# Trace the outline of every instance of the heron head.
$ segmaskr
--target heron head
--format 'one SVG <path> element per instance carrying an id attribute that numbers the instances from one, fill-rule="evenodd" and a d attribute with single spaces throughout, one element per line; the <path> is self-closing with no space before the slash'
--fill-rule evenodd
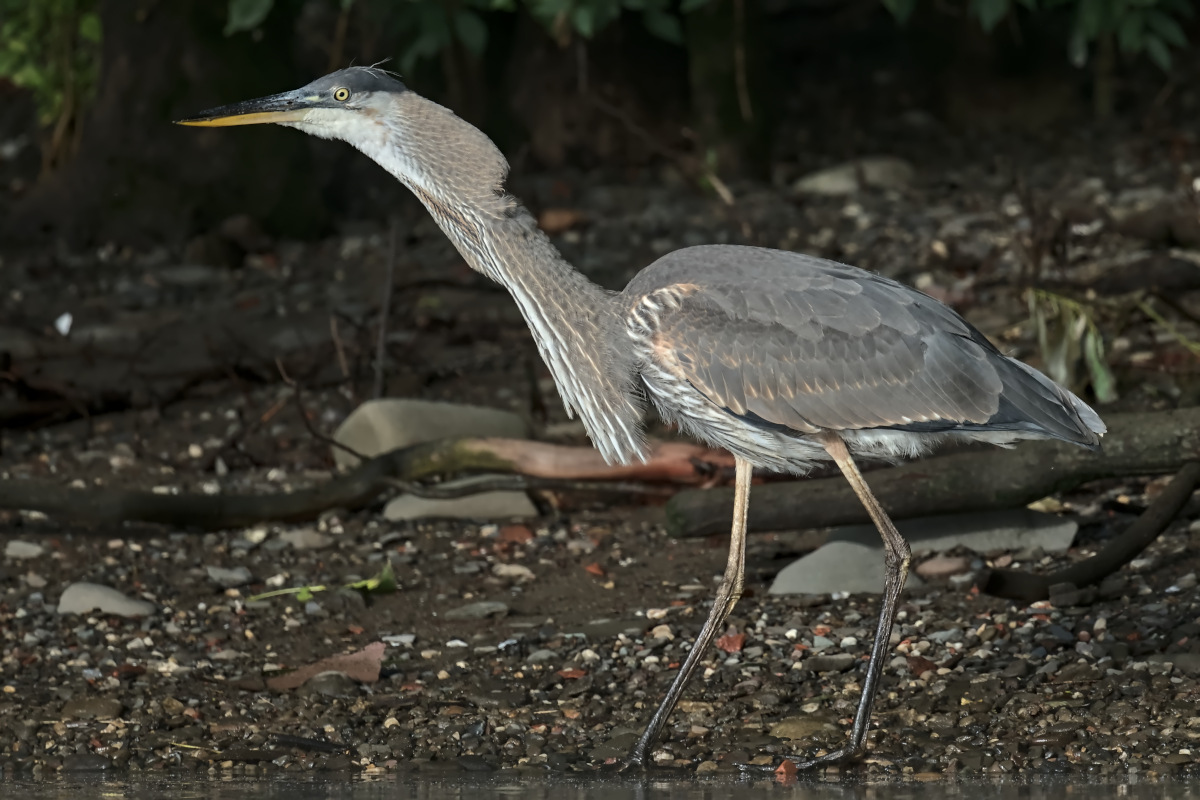
<path id="1" fill-rule="evenodd" d="M 385 71 L 371 67 L 352 67 L 332 73 L 296 90 L 214 108 L 177 122 L 182 125 L 205 127 L 220 127 L 271 123 L 294 127 L 316 136 L 342 139 L 355 144 L 361 139 L 379 135 L 379 128 L 401 113 L 405 95 L 410 93 L 404 84 Z"/>
<path id="2" fill-rule="evenodd" d="M 339 139 L 358 148 L 410 187 L 438 197 L 452 191 L 473 193 L 484 188 L 491 192 L 502 184 L 509 166 L 497 148 L 484 134 L 443 107 L 411 91 L 392 74 L 374 67 L 351 67 L 330 74 L 296 90 L 215 108 L 176 122 L 184 126 L 219 127 L 271 123 L 292 127 L 322 138 Z"/>

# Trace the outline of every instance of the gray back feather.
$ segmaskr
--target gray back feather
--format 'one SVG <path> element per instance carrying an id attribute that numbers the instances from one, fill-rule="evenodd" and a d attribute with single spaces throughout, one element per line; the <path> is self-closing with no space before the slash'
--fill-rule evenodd
<path id="1" fill-rule="evenodd" d="M 644 296 L 667 292 L 677 301 L 653 321 L 656 350 L 672 354 L 674 370 L 716 405 L 754 421 L 803 433 L 881 428 L 924 430 L 1020 430 L 1095 446 L 1104 426 L 1086 405 L 1030 367 L 1002 356 L 984 337 L 951 309 L 914 289 L 857 268 L 801 254 L 752 247 L 700 246 L 669 253 L 636 276 L 622 295 L 631 306 Z"/>

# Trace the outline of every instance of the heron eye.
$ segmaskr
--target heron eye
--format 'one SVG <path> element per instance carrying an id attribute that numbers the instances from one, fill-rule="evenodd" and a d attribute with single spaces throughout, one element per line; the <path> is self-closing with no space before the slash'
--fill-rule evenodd
<path id="1" fill-rule="evenodd" d="M 349 99 L 351 93 L 349 89 L 343 87 L 335 90 L 333 94 L 334 99 L 340 102 L 344 102 Z"/>

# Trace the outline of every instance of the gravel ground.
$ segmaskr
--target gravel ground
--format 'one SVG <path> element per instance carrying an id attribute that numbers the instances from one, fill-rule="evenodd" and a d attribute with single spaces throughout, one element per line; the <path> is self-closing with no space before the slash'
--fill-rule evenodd
<path id="1" fill-rule="evenodd" d="M 377 510 L 328 514 L 312 526 L 271 526 L 203 535 L 150 527 L 76 528 L 36 514 L 0 512 L 0 769 L 6 777 L 112 770 L 257 774 L 322 770 L 454 773 L 505 768 L 583 772 L 615 764 L 630 748 L 700 626 L 724 562 L 724 541 L 675 541 L 663 534 L 656 504 L 559 494 L 539 497 L 547 513 L 529 525 L 385 522 Z M 826 771 L 826 775 L 1191 775 L 1200 731 L 1200 599 L 1196 592 L 1200 530 L 1195 502 L 1140 560 L 1105 583 L 1088 606 L 1017 605 L 978 594 L 963 576 L 905 595 L 864 758 Z M 1012 284 L 1036 218 L 1011 189 L 1011 177 L 976 158 L 932 163 L 906 151 L 920 168 L 913 184 L 837 198 L 794 198 L 785 185 L 738 185 L 734 211 L 663 177 L 553 176 L 519 182 L 516 189 L 543 213 L 557 204 L 581 211 L 555 236 L 568 256 L 602 283 L 615 287 L 659 252 L 703 241 L 746 241 L 825 254 L 894 275 L 953 303 L 1016 356 L 1037 358 L 1033 331 Z M 653 753 L 654 765 L 688 774 L 724 773 L 841 745 L 855 709 L 877 609 L 876 597 L 768 597 L 769 576 L 803 548 L 803 536 L 755 536 L 748 591 Z M 276 321 L 335 314 L 343 321 L 354 380 L 342 380 L 329 340 L 299 356 L 307 415 L 328 431 L 363 397 L 378 285 L 359 276 L 376 275 L 388 249 L 384 232 L 366 227 L 316 245 L 277 243 L 239 268 L 206 267 L 189 273 L 186 290 L 162 280 L 178 254 L 113 252 L 12 257 L 5 262 L 22 287 L 3 297 L 3 312 L 49 342 L 49 324 L 64 310 L 115 327 L 167 311 L 194 321 L 229 308 L 267 307 Z M 101 416 L 3 433 L 3 478 L 54 477 L 66 483 L 228 493 L 288 490 L 329 476 L 329 449 L 305 428 L 285 384 L 232 369 L 188 384 L 187 391 Z M 574 437 L 544 372 L 528 371 L 533 349 L 509 300 L 470 276 L 427 220 L 415 214 L 401 225 L 404 264 L 393 315 L 391 393 L 496 405 L 529 413 L 556 439 Z M 1145 157 L 1145 140 L 1070 144 L 1013 155 L 1029 185 L 1073 208 L 1067 254 L 1046 269 L 1057 280 L 1088 280 L 1168 248 L 1115 230 L 1110 212 L 1133 203 L 1128 192 L 1170 194 L 1179 174 Z M 1122 410 L 1192 403 L 1196 359 L 1163 327 L 1128 320 L 1109 334 L 1109 357 L 1122 385 Z M 1107 481 L 1058 500 L 1083 526 L 1071 552 L 971 555 L 976 572 L 998 562 L 1048 570 L 1088 555 L 1141 510 L 1162 482 Z M 290 691 L 266 685 L 281 672 L 383 642 L 380 680 L 366 683 L 329 671 Z M 154 605 L 145 618 L 57 613 L 66 586 L 97 583 Z M 399 589 L 391 594 L 342 591 L 250 601 L 262 591 L 316 584 L 338 586 L 375 575 L 390 563 Z M 1176 318 L 1177 331 L 1194 336 L 1194 324 Z"/>

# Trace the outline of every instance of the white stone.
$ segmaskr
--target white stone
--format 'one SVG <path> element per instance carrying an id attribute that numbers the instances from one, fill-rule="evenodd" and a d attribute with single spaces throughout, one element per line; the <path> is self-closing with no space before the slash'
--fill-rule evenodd
<path id="1" fill-rule="evenodd" d="M 59 614 L 89 614 L 96 611 L 102 614 L 108 614 L 125 617 L 143 617 L 154 613 L 156 609 L 155 605 L 144 600 L 130 597 L 111 587 L 87 582 L 78 582 L 65 587 L 59 601 L 58 610 Z"/>
<path id="2" fill-rule="evenodd" d="M 43 546 L 38 544 L 19 540 L 9 540 L 5 546 L 4 557 L 9 559 L 20 560 L 39 558 L 45 551 Z"/>
<path id="3" fill-rule="evenodd" d="M 874 156 L 857 159 L 811 173 L 797 180 L 793 186 L 795 192 L 825 196 L 848 196 L 856 193 L 863 187 L 887 189 L 902 189 L 909 185 L 915 177 L 915 170 L 911 164 L 900 158 L 889 156 Z"/>
<path id="4" fill-rule="evenodd" d="M 482 437 L 527 438 L 530 434 L 528 423 L 520 416 L 512 412 L 488 407 L 400 398 L 384 398 L 363 403 L 340 425 L 334 435 L 336 441 L 367 457 L 419 443 L 452 437 Z M 354 467 L 359 459 L 339 448 L 333 448 L 333 457 L 340 468 Z"/>

